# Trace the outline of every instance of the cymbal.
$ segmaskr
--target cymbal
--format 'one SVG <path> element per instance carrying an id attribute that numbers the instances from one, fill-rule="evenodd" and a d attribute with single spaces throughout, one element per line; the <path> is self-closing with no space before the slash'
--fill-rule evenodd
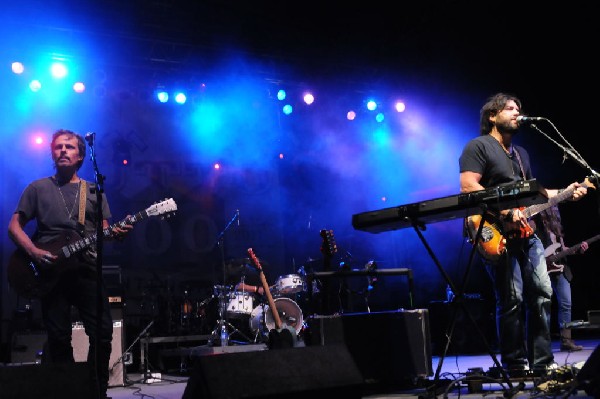
<path id="1" fill-rule="evenodd" d="M 225 263 L 227 273 L 232 274 L 240 274 L 255 273 L 259 271 L 254 265 L 250 258 L 231 258 L 233 259 L 228 259 Z M 261 260 L 261 265 L 268 266 L 269 264 L 268 262 Z"/>
<path id="2" fill-rule="evenodd" d="M 257 272 L 257 269 L 252 266 L 248 264 L 238 264 L 240 265 L 232 264 L 226 264 L 226 273 L 230 276 L 243 275 L 255 273 Z"/>

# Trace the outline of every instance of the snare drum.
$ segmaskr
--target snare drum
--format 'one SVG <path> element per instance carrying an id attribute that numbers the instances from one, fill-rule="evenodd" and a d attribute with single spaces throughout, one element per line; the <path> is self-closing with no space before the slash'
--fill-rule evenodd
<path id="1" fill-rule="evenodd" d="M 287 275 L 279 276 L 275 284 L 275 289 L 279 294 L 286 295 L 295 294 L 306 290 L 306 286 L 301 276 L 297 274 L 289 274 Z"/>
<path id="2" fill-rule="evenodd" d="M 289 326 L 295 329 L 297 334 L 300 334 L 303 326 L 303 315 L 301 309 L 296 302 L 288 298 L 281 297 L 274 299 L 274 303 L 280 317 L 282 324 Z M 266 334 L 271 330 L 276 328 L 273 316 L 268 305 L 263 306 L 259 305 L 251 312 L 250 321 L 250 327 L 253 333 L 262 332 L 260 333 Z"/>
<path id="3" fill-rule="evenodd" d="M 229 294 L 229 298 L 230 298 L 227 309 L 227 315 L 250 315 L 253 310 L 253 296 L 249 292 L 245 291 L 236 291 Z"/>

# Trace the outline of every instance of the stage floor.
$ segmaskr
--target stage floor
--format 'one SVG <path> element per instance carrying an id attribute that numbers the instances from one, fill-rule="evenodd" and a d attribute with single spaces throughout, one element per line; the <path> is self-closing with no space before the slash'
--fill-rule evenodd
<path id="1" fill-rule="evenodd" d="M 437 355 L 432 358 L 433 375 L 420 381 L 409 389 L 386 392 L 370 392 L 366 388 L 361 398 L 375 399 L 392 398 L 419 398 L 436 396 L 475 398 L 502 397 L 511 388 L 501 379 L 493 381 L 486 378 L 480 379 L 481 384 L 465 378 L 469 370 L 483 369 L 484 376 L 496 365 L 489 354 L 477 355 L 448 355 L 444 357 L 438 378 L 435 378 L 440 359 Z M 582 367 L 600 343 L 600 337 L 591 336 L 584 339 L 577 339 L 577 343 L 584 346 L 584 350 L 576 352 L 560 352 L 558 341 L 553 342 L 554 355 L 559 368 L 550 381 L 535 380 L 530 377 L 509 380 L 513 388 L 509 396 L 517 398 L 529 398 L 533 396 L 564 397 L 571 390 L 573 378 L 564 377 L 566 372 L 575 373 Z M 154 375 L 152 381 L 144 378 L 149 376 L 138 373 L 128 373 L 125 380 L 126 386 L 109 388 L 108 395 L 114 399 L 136 399 L 142 397 L 161 399 L 181 399 L 188 382 L 188 375 L 168 374 Z M 589 397 L 582 387 L 568 394 L 577 397 Z M 425 388 L 434 386 L 439 388 L 434 390 Z M 540 392 L 540 388 L 549 388 L 544 392 Z M 230 382 L 236 385 L 236 380 Z M 226 353 L 218 356 L 227 356 Z"/>

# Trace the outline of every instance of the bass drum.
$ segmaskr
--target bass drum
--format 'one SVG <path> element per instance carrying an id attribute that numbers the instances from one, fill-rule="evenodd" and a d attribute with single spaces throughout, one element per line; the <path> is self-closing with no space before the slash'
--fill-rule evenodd
<path id="1" fill-rule="evenodd" d="M 301 309 L 296 302 L 288 298 L 280 297 L 280 298 L 273 299 L 283 326 L 284 325 L 290 326 L 296 330 L 296 334 L 300 334 L 303 327 L 303 315 Z M 271 330 L 276 328 L 272 313 L 269 306 L 265 304 L 255 307 L 251 313 L 250 322 L 251 331 L 255 334 L 259 333 L 266 334 Z"/>

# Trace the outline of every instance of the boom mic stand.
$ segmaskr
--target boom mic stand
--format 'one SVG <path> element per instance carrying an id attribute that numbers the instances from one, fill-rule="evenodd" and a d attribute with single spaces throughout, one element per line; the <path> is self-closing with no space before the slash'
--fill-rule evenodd
<path id="1" fill-rule="evenodd" d="M 223 273 L 223 285 L 219 286 L 215 286 L 215 294 L 218 298 L 218 307 L 219 319 L 211 334 L 213 338 L 209 342 L 213 343 L 217 340 L 221 341 L 221 332 L 225 330 L 228 338 L 235 333 L 239 333 L 246 341 L 250 342 L 250 339 L 233 325 L 227 321 L 226 316 L 227 316 L 226 312 L 228 304 L 226 300 L 229 294 L 229 289 L 226 285 L 227 279 L 227 275 L 225 259 L 224 242 L 224 236 L 227 231 L 233 224 L 236 220 L 239 221 L 239 210 L 236 211 L 234 215 L 217 237 L 216 244 L 220 249 Z M 227 346 L 229 342 L 220 342 L 221 346 Z"/>
<path id="2" fill-rule="evenodd" d="M 563 152 L 563 162 L 568 157 L 572 158 L 575 161 L 583 168 L 589 170 L 597 186 L 600 174 L 590 167 L 590 166 L 572 145 L 568 141 L 560 132 L 550 120 L 546 118 L 539 118 L 540 120 L 544 120 L 548 122 L 553 128 L 559 136 L 567 145 L 567 147 L 559 143 L 542 130 L 536 125 L 531 122 L 530 127 L 538 131 L 549 140 L 558 146 Z"/>

